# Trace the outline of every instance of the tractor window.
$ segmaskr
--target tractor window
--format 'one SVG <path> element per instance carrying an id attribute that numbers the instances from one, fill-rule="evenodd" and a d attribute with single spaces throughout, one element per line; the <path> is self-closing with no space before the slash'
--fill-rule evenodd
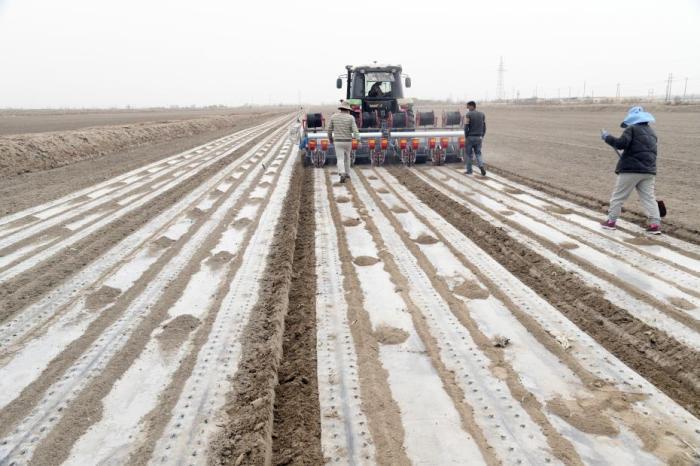
<path id="1" fill-rule="evenodd" d="M 370 97 L 388 97 L 392 95 L 392 89 L 394 77 L 391 73 L 379 72 L 371 72 L 365 74 L 365 96 Z"/>

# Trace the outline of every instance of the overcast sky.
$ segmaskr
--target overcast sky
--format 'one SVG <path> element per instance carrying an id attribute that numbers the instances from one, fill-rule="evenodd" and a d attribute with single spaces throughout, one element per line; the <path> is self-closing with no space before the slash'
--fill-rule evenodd
<path id="1" fill-rule="evenodd" d="M 689 93 L 700 93 L 700 0 L 587 0 L 582 2 L 533 0 L 529 1 L 373 1 L 309 2 L 250 0 L 243 2 L 227 0 L 0 0 L 0 107 L 78 107 L 200 105 L 222 104 L 226 105 L 336 101 L 342 95 L 335 87 L 335 78 L 344 71 L 344 65 L 377 61 L 401 64 L 414 81 L 408 95 L 423 98 L 483 99 L 496 96 L 498 57 L 504 58 L 506 93 L 529 97 L 537 90 L 539 97 L 581 95 L 586 81 L 586 95 L 615 95 L 618 82 L 624 95 L 664 94 L 667 74 L 674 73 L 674 93 L 682 94 L 687 76 Z"/>

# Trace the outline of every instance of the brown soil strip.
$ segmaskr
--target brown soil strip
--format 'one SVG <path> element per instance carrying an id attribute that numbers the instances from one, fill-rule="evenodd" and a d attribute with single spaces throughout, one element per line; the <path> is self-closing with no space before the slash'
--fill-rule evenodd
<path id="1" fill-rule="evenodd" d="M 295 464 L 322 464 L 324 460 L 321 448 L 320 410 L 317 377 L 316 342 L 316 301 L 315 212 L 314 203 L 307 201 L 314 198 L 313 168 L 305 168 L 303 172 L 301 198 L 300 209 L 298 229 L 292 267 L 292 279 L 289 296 L 289 305 L 284 327 L 283 354 L 278 373 L 279 385 L 275 388 L 274 422 L 272 436 L 272 465 Z"/>
<path id="2" fill-rule="evenodd" d="M 50 290 L 102 255 L 106 251 L 185 196 L 206 180 L 222 170 L 229 164 L 256 144 L 256 142 L 251 142 L 218 162 L 198 173 L 186 181 L 162 194 L 135 211 L 115 221 L 62 251 L 33 268 L 15 277 L 0 284 L 0 322 L 3 322 L 19 310 L 35 302 Z"/>
<path id="3" fill-rule="evenodd" d="M 409 212 L 407 210 L 403 208 L 398 206 L 395 206 L 390 209 L 390 210 L 395 213 L 405 213 Z"/>
<path id="4" fill-rule="evenodd" d="M 304 168 L 298 163 L 294 169 L 289 192 L 285 201 L 270 250 L 258 301 L 251 312 L 249 321 L 243 333 L 241 359 L 224 409 L 229 420 L 213 443 L 210 463 L 219 464 L 254 465 L 269 464 L 272 454 L 273 412 L 278 371 L 282 355 L 285 317 L 287 313 L 292 279 L 292 271 L 299 221 Z"/>
<path id="5" fill-rule="evenodd" d="M 380 188 L 376 189 L 376 192 L 384 194 L 389 193 L 389 191 L 387 189 L 383 188 Z"/>
<path id="6" fill-rule="evenodd" d="M 356 265 L 361 266 L 370 266 L 375 264 L 381 261 L 377 258 L 368 256 L 360 256 L 353 259 L 353 263 Z"/>
<path id="7" fill-rule="evenodd" d="M 369 316 L 364 307 L 364 298 L 358 276 L 352 264 L 352 258 L 347 243 L 347 237 L 343 228 L 338 226 L 339 251 L 348 308 L 348 321 L 353 323 L 350 328 L 357 353 L 358 370 L 362 403 L 362 410 L 367 416 L 369 430 L 374 443 L 377 463 L 385 465 L 402 464 L 410 464 L 404 449 L 404 432 L 399 409 L 391 394 L 388 381 L 388 374 L 381 364 L 379 354 L 379 344 L 373 331 Z M 347 184 L 354 198 L 354 205 L 361 214 L 366 227 L 370 227 L 366 211 L 360 208 L 357 195 L 352 188 L 352 184 Z M 336 225 L 340 225 L 340 214 L 333 200 L 333 193 L 330 189 L 328 194 L 333 220 Z M 328 174 L 326 183 L 330 185 Z"/>
<path id="8" fill-rule="evenodd" d="M 499 212 L 503 215 L 510 216 L 514 214 L 514 212 L 513 211 L 505 210 L 506 211 L 501 211 Z"/>
<path id="9" fill-rule="evenodd" d="M 503 230 L 493 226 L 458 202 L 432 188 L 409 172 L 390 169 L 393 175 L 409 188 L 415 195 L 467 236 L 519 279 L 545 299 L 604 347 L 696 416 L 700 414 L 700 395 L 694 382 L 700 374 L 700 355 L 666 334 L 645 324 L 624 309 L 614 305 L 604 298 L 600 292 L 575 275 L 550 262 L 534 251 L 514 240 Z M 656 336 L 653 342 L 645 335 L 645 331 Z"/>
<path id="10" fill-rule="evenodd" d="M 583 206 L 597 212 L 606 212 L 610 203 L 601 201 L 593 197 L 575 193 L 547 182 L 535 180 L 491 165 L 490 169 L 495 173 L 522 184 L 526 185 L 543 192 Z M 664 233 L 696 244 L 700 244 L 700 231 L 694 228 L 675 222 L 664 220 L 663 225 Z M 621 218 L 645 227 L 647 220 L 645 213 L 639 210 L 631 209 L 626 206 Z"/>
<path id="11" fill-rule="evenodd" d="M 93 424 L 102 418 L 102 401 L 110 392 L 114 384 L 129 368 L 142 352 L 154 332 L 168 316 L 168 312 L 180 296 L 193 274 L 200 270 L 201 263 L 205 260 L 227 226 L 241 208 L 246 197 L 252 190 L 252 185 L 241 197 L 207 238 L 192 258 L 169 285 L 167 290 L 151 307 L 148 314 L 132 333 L 124 346 L 108 363 L 104 370 L 81 391 L 64 411 L 62 417 L 47 436 L 38 446 L 32 460 L 32 465 L 50 465 L 60 463 L 67 458 L 73 445 L 88 429 Z M 170 248 L 138 281 L 139 285 L 131 289 L 121 297 L 137 297 L 166 263 L 165 258 L 171 258 L 177 250 L 191 238 L 197 228 L 191 228 L 188 232 L 175 243 L 177 247 Z M 35 385 L 45 386 L 49 378 L 43 375 L 50 369 L 53 376 L 60 366 L 64 372 L 69 366 L 62 359 L 65 351 L 50 364 L 48 370 L 35 382 L 22 392 L 36 393 Z M 119 298 L 114 307 L 101 314 L 112 317 L 105 323 L 110 324 L 120 316 L 131 301 Z M 71 345 L 81 343 L 80 347 L 84 348 L 87 336 L 93 342 L 107 326 L 102 321 L 99 333 L 93 332 L 87 333 Z M 210 208 L 210 213 L 215 212 L 219 205 L 224 202 L 227 196 L 223 196 Z M 197 220 L 197 227 L 201 226 L 207 219 L 203 218 Z M 166 418 L 170 410 L 161 411 Z M 144 456 L 140 458 L 145 462 L 150 456 Z M 184 329 L 177 332 L 183 338 Z M 184 383 L 187 378 L 174 380 Z M 56 370 L 51 369 L 57 361 Z M 196 334 L 202 337 L 202 331 Z M 90 327 L 96 326 L 94 321 Z M 183 363 L 179 369 L 187 365 Z M 204 330 L 204 325 L 199 328 Z"/>
<path id="12" fill-rule="evenodd" d="M 339 196 L 334 200 L 339 203 L 346 203 L 350 202 L 350 199 L 348 197 L 344 196 Z"/>
<path id="13" fill-rule="evenodd" d="M 544 414 L 542 406 L 522 384 L 518 375 L 506 360 L 503 349 L 495 346 L 480 330 L 475 322 L 471 319 L 468 307 L 464 302 L 455 298 L 444 281 L 438 279 L 437 271 L 416 245 L 410 240 L 398 221 L 392 216 L 378 198 L 374 200 L 402 238 L 404 243 L 429 278 L 432 285 L 470 335 L 479 348 L 491 362 L 490 367 L 495 375 L 501 374 L 501 378 L 505 381 L 514 399 L 519 400 L 523 408 L 533 420 L 542 430 L 554 455 L 567 465 L 583 465 L 572 444 L 562 436 L 550 423 Z M 424 322 L 424 317 L 419 308 L 412 303 L 408 292 L 403 291 L 413 317 L 414 324 L 426 346 L 433 362 L 448 392 L 452 396 L 456 406 L 462 417 L 465 428 L 474 438 L 488 462 L 490 457 L 488 442 L 474 420 L 471 412 L 473 408 L 465 405 L 464 396 L 453 375 L 444 365 L 439 356 L 439 345 Z M 386 258 L 395 275 L 400 272 L 393 262 L 393 258 Z M 370 194 L 376 197 L 367 183 Z M 408 290 L 408 286 L 404 284 L 403 289 Z M 428 225 L 419 215 L 419 219 Z M 383 246 L 387 256 L 391 257 Z"/>
<path id="14" fill-rule="evenodd" d="M 114 302 L 121 293 L 121 290 L 111 287 L 105 285 L 96 291 L 87 296 L 85 306 L 90 310 L 97 310 Z"/>

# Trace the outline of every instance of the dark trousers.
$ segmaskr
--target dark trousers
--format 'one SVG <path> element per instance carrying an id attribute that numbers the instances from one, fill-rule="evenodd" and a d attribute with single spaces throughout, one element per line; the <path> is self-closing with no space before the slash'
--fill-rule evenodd
<path id="1" fill-rule="evenodd" d="M 477 165 L 479 168 L 483 167 L 482 153 L 481 151 L 482 147 L 482 143 L 483 137 L 479 136 L 467 136 L 466 153 L 466 171 L 470 173 L 472 172 L 472 153 L 476 156 Z"/>

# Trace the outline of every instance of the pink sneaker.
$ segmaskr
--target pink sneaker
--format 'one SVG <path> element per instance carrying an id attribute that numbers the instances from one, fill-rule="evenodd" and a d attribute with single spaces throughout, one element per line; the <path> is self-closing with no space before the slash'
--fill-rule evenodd
<path id="1" fill-rule="evenodd" d="M 646 229 L 645 231 L 649 234 L 659 235 L 661 232 L 660 225 L 656 224 L 650 224 Z"/>
<path id="2" fill-rule="evenodd" d="M 602 228 L 610 230 L 616 230 L 616 222 L 608 219 L 606 221 L 602 222 L 601 223 Z"/>

